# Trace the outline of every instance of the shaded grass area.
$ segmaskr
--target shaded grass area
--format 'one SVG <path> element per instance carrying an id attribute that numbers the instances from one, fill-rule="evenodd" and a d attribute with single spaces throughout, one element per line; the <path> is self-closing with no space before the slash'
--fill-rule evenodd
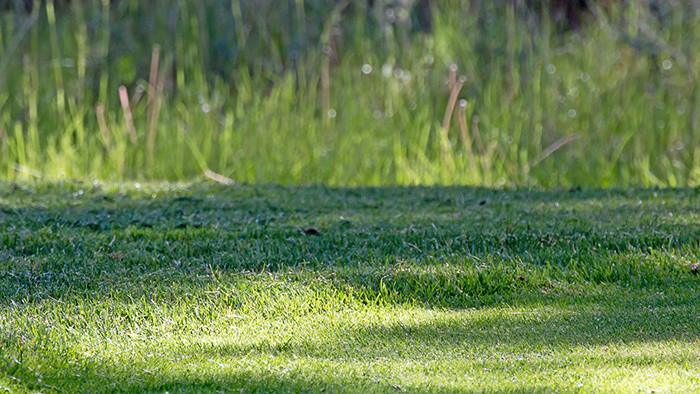
<path id="1" fill-rule="evenodd" d="M 194 184 L 109 185 L 1 183 L 0 192 L 0 385 L 14 390 L 169 391 L 389 391 L 622 391 L 655 390 L 698 391 L 700 383 L 694 372 L 700 358 L 697 280 L 688 267 L 700 258 L 700 190 L 496 190 L 461 187 L 332 188 Z M 306 235 L 303 230 L 314 227 L 320 235 Z"/>

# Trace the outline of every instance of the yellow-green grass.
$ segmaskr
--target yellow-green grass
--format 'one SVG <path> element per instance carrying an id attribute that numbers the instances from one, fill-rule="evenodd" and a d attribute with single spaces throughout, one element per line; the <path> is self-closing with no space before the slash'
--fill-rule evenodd
<path id="1" fill-rule="evenodd" d="M 700 259 L 700 193 L 699 189 L 578 190 L 498 190 L 458 187 L 362 188 L 293 187 L 196 184 L 104 184 L 0 183 L 0 385 L 13 391 L 155 391 L 160 392 L 315 391 L 435 391 L 692 392 L 700 390 L 697 366 L 700 361 L 698 279 L 689 268 Z M 302 232 L 309 227 L 318 229 L 318 237 Z"/>
<path id="2" fill-rule="evenodd" d="M 209 170 L 241 182 L 287 184 L 319 183 L 337 186 L 416 184 L 466 184 L 488 186 L 629 186 L 692 187 L 700 185 L 700 10 L 697 1 L 606 1 L 606 7 L 591 6 L 578 28 L 566 28 L 551 18 L 550 8 L 537 1 L 434 0 L 431 31 L 418 31 L 402 5 L 414 2 L 375 1 L 372 9 L 363 1 L 298 0 L 125 1 L 89 0 L 54 8 L 51 1 L 31 15 L 0 10 L 0 179 L 190 180 Z M 462 76 L 466 81 L 461 90 L 453 88 Z"/>

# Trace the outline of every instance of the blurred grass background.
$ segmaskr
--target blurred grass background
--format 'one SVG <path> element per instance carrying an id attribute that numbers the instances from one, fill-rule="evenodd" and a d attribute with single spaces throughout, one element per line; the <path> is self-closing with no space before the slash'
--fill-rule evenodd
<path id="1" fill-rule="evenodd" d="M 700 1 L 634 0 L 592 3 L 572 15 L 562 1 L 507 0 L 435 1 L 242 0 L 162 1 L 104 0 L 32 2 L 0 0 L 0 179 L 186 180 L 214 173 L 240 182 L 294 184 L 321 183 L 330 185 L 467 184 L 490 186 L 700 186 Z"/>

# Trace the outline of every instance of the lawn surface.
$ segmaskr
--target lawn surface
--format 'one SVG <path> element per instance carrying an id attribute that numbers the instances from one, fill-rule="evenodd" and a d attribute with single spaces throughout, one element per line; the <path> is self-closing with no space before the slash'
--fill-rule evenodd
<path id="1" fill-rule="evenodd" d="M 0 388 L 15 391 L 221 391 L 474 391 L 679 391 L 700 392 L 700 276 L 691 275 L 690 266 L 700 260 L 700 189 L 507 191 L 460 187 L 426 187 L 337 189 L 322 187 L 222 186 L 203 183 L 126 185 L 0 183 Z M 304 233 L 317 228 L 318 235 Z"/>

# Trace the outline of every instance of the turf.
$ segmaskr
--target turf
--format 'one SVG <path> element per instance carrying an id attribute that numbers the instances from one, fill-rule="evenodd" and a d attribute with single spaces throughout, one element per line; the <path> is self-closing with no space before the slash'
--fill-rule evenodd
<path id="1" fill-rule="evenodd" d="M 316 186 L 292 187 L 235 185 L 227 187 L 208 183 L 128 185 L 0 182 L 0 388 L 12 391 L 154 391 L 158 392 L 323 391 L 393 392 L 398 391 L 545 391 L 579 392 L 699 391 L 700 333 L 700 280 L 689 267 L 700 260 L 700 189 L 580 190 L 497 190 L 462 187 L 331 188 Z"/>

